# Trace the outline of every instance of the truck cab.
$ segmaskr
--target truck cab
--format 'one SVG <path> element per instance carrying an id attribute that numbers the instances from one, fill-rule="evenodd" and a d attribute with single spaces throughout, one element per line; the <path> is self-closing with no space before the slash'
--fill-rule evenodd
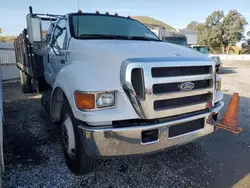
<path id="1" fill-rule="evenodd" d="M 206 54 L 213 59 L 216 65 L 216 70 L 218 73 L 221 68 L 222 66 L 222 61 L 221 61 L 219 56 L 215 55 L 213 55 L 209 54 L 209 47 L 204 45 L 190 45 L 190 49 L 191 48 L 197 51 L 203 53 L 201 54 Z"/>
<path id="2" fill-rule="evenodd" d="M 97 164 L 98 158 L 148 154 L 188 143 L 215 131 L 217 116 L 223 105 L 223 95 L 216 83 L 216 74 L 214 62 L 209 58 L 194 50 L 162 41 L 143 24 L 133 19 L 116 15 L 93 13 L 72 13 L 64 15 L 35 14 L 31 12 L 27 17 L 27 30 L 15 42 L 17 64 L 23 78 L 22 85 L 36 88 L 43 96 L 42 103 L 49 113 L 52 121 L 60 125 L 62 133 L 62 143 L 66 161 L 69 168 L 75 175 L 81 175 L 90 172 Z M 44 40 L 41 25 L 41 20 L 47 20 L 51 22 L 49 29 Z M 24 47 L 19 41 L 28 35 L 28 42 Z M 32 55 L 23 54 L 22 48 L 29 48 Z M 44 18 L 49 15 L 50 19 Z M 27 56 L 32 58 L 21 58 Z"/>

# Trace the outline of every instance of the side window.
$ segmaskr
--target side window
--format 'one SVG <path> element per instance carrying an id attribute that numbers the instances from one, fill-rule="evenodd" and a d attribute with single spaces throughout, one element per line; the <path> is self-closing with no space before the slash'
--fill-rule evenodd
<path id="1" fill-rule="evenodd" d="M 66 49 L 66 20 L 63 19 L 58 21 L 54 31 L 53 38 L 51 43 L 53 44 L 51 45 L 59 45 L 57 46 L 61 49 Z"/>
<path id="2" fill-rule="evenodd" d="M 49 44 L 51 39 L 51 36 L 53 32 L 54 28 L 54 23 L 50 23 L 52 24 L 50 25 L 46 34 L 45 39 L 46 43 Z"/>

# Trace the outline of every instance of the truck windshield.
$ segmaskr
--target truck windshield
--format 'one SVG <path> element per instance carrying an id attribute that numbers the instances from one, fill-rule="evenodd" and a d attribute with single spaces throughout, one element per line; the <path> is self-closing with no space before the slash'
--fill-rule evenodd
<path id="1" fill-rule="evenodd" d="M 121 17 L 105 15 L 91 14 L 72 14 L 70 20 L 71 29 L 71 33 L 74 38 L 81 39 L 111 39 L 134 40 L 147 40 L 160 41 L 155 34 L 154 34 L 145 26 L 139 22 L 135 20 Z"/>
<path id="2" fill-rule="evenodd" d="M 166 42 L 167 42 L 179 45 L 186 46 L 187 46 L 187 40 L 184 38 L 170 37 L 163 37 L 165 43 Z"/>
<path id="3" fill-rule="evenodd" d="M 204 54 L 208 54 L 209 52 L 207 47 L 205 46 L 196 46 L 194 47 L 193 48 L 193 49 L 198 51 Z"/>

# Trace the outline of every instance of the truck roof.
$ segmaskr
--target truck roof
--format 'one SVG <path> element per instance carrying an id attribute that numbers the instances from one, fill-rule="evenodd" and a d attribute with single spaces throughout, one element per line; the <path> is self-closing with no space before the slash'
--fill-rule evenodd
<path id="1" fill-rule="evenodd" d="M 107 13 L 109 12 L 104 13 L 100 13 L 99 11 L 94 12 L 96 13 L 81 12 L 69 13 L 64 16 L 79 15 L 98 15 L 103 16 L 118 17 L 127 19 L 131 19 L 136 21 L 138 21 L 129 16 L 125 17 L 126 16 L 119 16 L 116 12 L 114 15 Z"/>
<path id="2" fill-rule="evenodd" d="M 117 17 L 121 18 L 128 19 L 136 21 L 138 21 L 129 16 L 125 17 L 126 16 L 120 16 L 116 13 L 113 15 L 112 15 L 107 12 L 105 14 L 101 13 L 98 11 L 97 11 L 94 13 L 80 12 L 82 11 L 78 12 L 68 13 L 63 15 L 47 14 L 35 14 L 37 13 L 33 14 L 40 17 L 42 21 L 56 21 L 56 20 L 64 17 L 68 17 L 72 15 L 95 15 L 104 16 Z"/>

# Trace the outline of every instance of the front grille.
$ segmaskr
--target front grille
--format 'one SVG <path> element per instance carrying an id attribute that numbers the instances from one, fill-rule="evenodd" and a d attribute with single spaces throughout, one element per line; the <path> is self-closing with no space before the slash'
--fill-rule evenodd
<path id="1" fill-rule="evenodd" d="M 194 105 L 209 102 L 207 101 L 211 100 L 212 94 L 210 93 L 206 94 L 199 95 L 191 96 L 186 97 L 178 98 L 163 100 L 159 100 L 154 102 L 154 110 L 158 111 L 161 110 L 165 110 L 169 109 L 182 107 Z"/>
<path id="2" fill-rule="evenodd" d="M 182 83 L 184 82 L 178 82 L 176 83 L 170 83 L 158 84 L 154 84 L 153 87 L 153 93 L 156 94 L 172 92 L 182 91 L 181 90 L 178 86 Z M 211 88 L 213 84 L 213 80 L 201 80 L 199 81 L 192 81 L 193 85 L 194 83 L 194 88 L 192 90 L 198 89 L 202 89 Z"/>
<path id="3" fill-rule="evenodd" d="M 191 132 L 204 128 L 204 118 L 202 118 L 200 119 L 194 120 L 192 121 L 179 124 L 172 126 L 169 127 L 169 138 L 177 136 Z"/>
<path id="4" fill-rule="evenodd" d="M 183 76 L 195 75 L 208 74 L 212 72 L 212 66 L 191 66 L 187 67 L 155 67 L 151 69 L 152 75 L 152 77 L 156 78 L 163 77 Z"/>
<path id="5" fill-rule="evenodd" d="M 140 118 L 146 120 L 152 120 L 182 115 L 187 113 L 198 112 L 202 110 L 207 110 L 207 104 L 213 104 L 214 94 L 215 72 L 213 60 L 189 61 L 188 62 L 182 61 L 156 61 L 149 62 L 151 61 L 141 62 L 133 59 L 125 61 L 124 62 L 121 67 L 121 82 L 134 108 Z M 194 86 L 191 91 L 185 91 L 184 88 L 186 82 L 192 82 Z M 131 122 L 131 124 L 136 124 L 139 122 Z M 183 90 L 178 89 L 183 87 Z"/>

